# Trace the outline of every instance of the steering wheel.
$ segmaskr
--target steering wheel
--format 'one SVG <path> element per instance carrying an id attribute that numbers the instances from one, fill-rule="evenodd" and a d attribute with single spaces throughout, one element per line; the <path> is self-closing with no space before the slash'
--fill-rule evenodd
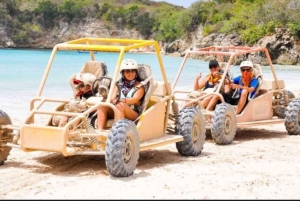
<path id="1" fill-rule="evenodd" d="M 105 99 L 107 98 L 107 94 L 110 87 L 110 85 L 112 80 L 113 79 L 107 76 L 102 76 L 98 78 L 93 82 L 92 87 L 93 96 L 96 96 L 97 92 L 98 93 Z M 104 80 L 108 80 L 107 82 L 105 81 L 101 81 Z"/>
<path id="2" fill-rule="evenodd" d="M 121 81 L 122 80 L 120 80 L 116 82 L 116 85 L 118 89 L 117 99 L 116 99 L 115 103 L 116 105 L 119 101 L 121 97 L 121 92 L 123 84 Z"/>

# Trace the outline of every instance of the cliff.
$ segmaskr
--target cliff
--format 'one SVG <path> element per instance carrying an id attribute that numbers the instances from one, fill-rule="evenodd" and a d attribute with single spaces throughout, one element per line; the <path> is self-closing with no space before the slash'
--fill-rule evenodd
<path id="1" fill-rule="evenodd" d="M 123 38 L 144 39 L 137 30 L 120 29 L 117 27 L 99 20 L 88 18 L 90 19 L 82 20 L 77 23 L 68 23 L 63 20 L 59 21 L 59 25 L 50 30 L 45 30 L 33 31 L 28 37 L 28 41 L 22 45 L 14 43 L 11 37 L 11 34 L 8 27 L 4 24 L 0 24 L 0 47 L 5 48 L 51 48 L 58 43 L 83 37 Z M 188 33 L 183 37 L 169 44 L 160 43 L 160 46 L 163 53 L 178 56 L 183 56 L 186 50 L 192 48 L 199 48 L 214 45 L 222 45 L 227 46 L 231 45 L 235 46 L 244 45 L 241 40 L 239 35 L 234 33 L 227 35 L 214 33 L 204 37 L 202 33 L 202 28 L 201 26 L 194 32 Z M 299 55 L 300 47 L 299 41 L 296 41 L 286 28 L 278 28 L 273 36 L 267 36 L 259 40 L 254 46 L 267 47 L 268 49 L 274 64 L 293 65 L 300 65 L 300 59 Z M 265 63 L 264 58 L 259 55 L 249 55 L 257 59 L 262 65 Z M 146 50 L 138 50 L 141 51 L 154 51 L 148 49 Z M 156 36 L 152 35 L 152 39 Z"/>
<path id="2" fill-rule="evenodd" d="M 267 48 L 270 54 L 272 60 L 274 64 L 287 65 L 300 65 L 300 45 L 299 41 L 295 40 L 291 33 L 285 28 L 276 28 L 276 34 L 262 38 L 256 43 L 252 46 L 265 47 Z M 203 38 L 202 31 L 202 27 L 199 27 L 196 32 L 187 34 L 186 36 L 181 39 L 166 45 L 165 50 L 167 54 L 182 56 L 184 55 L 187 49 L 196 48 L 200 48 L 214 45 L 221 46 L 247 46 L 247 44 L 243 44 L 241 40 L 241 36 L 235 33 L 227 35 L 214 33 L 207 36 Z M 255 60 L 263 65 L 267 63 L 266 58 L 262 55 L 250 55 L 251 59 Z M 238 63 L 244 58 L 240 58 L 241 59 L 234 62 Z"/>

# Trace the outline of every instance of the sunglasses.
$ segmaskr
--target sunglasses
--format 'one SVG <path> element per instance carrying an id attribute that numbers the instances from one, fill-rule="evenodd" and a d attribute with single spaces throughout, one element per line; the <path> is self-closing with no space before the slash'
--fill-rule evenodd
<path id="1" fill-rule="evenodd" d="M 126 69 L 125 71 L 124 69 L 125 73 L 129 73 L 132 72 L 130 73 L 135 72 L 137 71 L 134 69 Z"/>
<path id="2" fill-rule="evenodd" d="M 77 85 L 81 83 L 83 82 L 79 80 L 78 80 L 73 80 L 73 84 Z"/>
<path id="3" fill-rule="evenodd" d="M 250 69 L 241 69 L 242 73 L 243 72 L 245 71 L 250 72 Z"/>
<path id="4" fill-rule="evenodd" d="M 80 83 L 80 84 L 76 86 L 76 90 L 77 89 L 85 87 L 84 83 Z"/>
<path id="5" fill-rule="evenodd" d="M 216 68 L 217 68 L 217 65 L 211 65 L 210 64 L 209 69 Z"/>

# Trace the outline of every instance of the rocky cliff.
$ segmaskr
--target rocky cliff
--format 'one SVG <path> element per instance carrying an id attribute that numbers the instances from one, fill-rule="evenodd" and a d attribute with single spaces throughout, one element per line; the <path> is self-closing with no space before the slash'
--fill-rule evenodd
<path id="1" fill-rule="evenodd" d="M 93 19 L 86 19 L 88 20 L 83 20 L 78 23 L 68 23 L 62 20 L 59 22 L 59 26 L 55 27 L 51 30 L 34 32 L 34 33 L 28 36 L 28 41 L 24 44 L 16 44 L 13 42 L 11 34 L 6 26 L 0 23 L 0 47 L 8 47 L 47 48 L 51 48 L 58 43 L 83 37 L 126 38 L 139 39 L 143 39 L 141 35 L 135 30 L 118 29 L 118 27 Z M 199 48 L 214 45 L 229 46 L 234 45 L 232 46 L 246 45 L 242 43 L 240 35 L 233 33 L 228 35 L 213 33 L 203 38 L 202 29 L 201 26 L 194 32 L 190 33 L 179 39 L 169 44 L 160 43 L 160 46 L 163 53 L 178 56 L 183 56 L 186 50 L 192 48 Z M 289 32 L 289 31 L 283 28 L 279 28 L 274 35 L 265 37 L 259 40 L 254 46 L 267 47 L 268 49 L 274 64 L 293 65 L 300 65 L 300 56 L 299 58 L 300 45 L 299 41 L 294 40 L 293 36 Z M 259 55 L 250 55 L 256 59 L 263 65 L 265 63 L 264 58 Z M 150 49 L 142 49 L 138 51 L 154 51 Z"/>
<path id="2" fill-rule="evenodd" d="M 275 34 L 271 36 L 267 36 L 261 39 L 256 43 L 252 46 L 265 47 L 267 48 L 270 54 L 272 60 L 274 64 L 291 65 L 300 65 L 300 59 L 299 55 L 300 51 L 300 45 L 299 41 L 295 40 L 294 38 L 288 30 L 284 28 L 277 28 Z M 166 54 L 178 55 L 183 56 L 187 49 L 195 48 L 195 49 L 214 45 L 223 46 L 248 46 L 241 41 L 241 36 L 236 33 L 234 33 L 227 35 L 215 33 L 209 35 L 203 38 L 202 31 L 202 27 L 199 27 L 197 31 L 193 33 L 188 34 L 183 38 L 166 45 L 165 50 Z M 249 55 L 250 58 L 263 65 L 267 63 L 266 58 L 261 55 Z M 241 61 L 236 61 L 237 64 Z"/>

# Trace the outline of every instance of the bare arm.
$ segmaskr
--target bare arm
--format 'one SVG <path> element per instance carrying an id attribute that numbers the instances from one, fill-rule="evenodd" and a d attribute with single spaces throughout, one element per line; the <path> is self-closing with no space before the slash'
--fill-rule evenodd
<path id="1" fill-rule="evenodd" d="M 201 81 L 199 81 L 201 77 L 202 73 L 200 73 L 200 74 L 196 76 L 196 79 L 194 85 L 194 90 L 198 90 L 199 88 L 199 82 Z"/>
<path id="2" fill-rule="evenodd" d="M 112 95 L 111 100 L 110 102 L 114 104 L 117 104 L 115 102 L 117 98 L 118 88 L 117 86 L 116 86 L 113 91 Z"/>
<path id="3" fill-rule="evenodd" d="M 144 87 L 142 87 L 138 89 L 134 95 L 134 96 L 130 98 L 126 98 L 126 103 L 132 105 L 130 104 L 134 104 L 138 103 L 143 96 L 144 94 Z"/>
<path id="4" fill-rule="evenodd" d="M 203 73 L 200 73 L 196 78 L 194 85 L 194 90 L 196 91 L 203 88 L 204 87 L 205 87 L 207 81 L 207 77 L 206 77 L 202 79 L 199 78 L 201 78 L 201 74 Z"/>
<path id="5" fill-rule="evenodd" d="M 231 87 L 235 89 L 238 88 L 242 89 L 246 89 L 248 92 L 249 93 L 253 92 L 255 89 L 254 87 L 248 87 L 236 84 L 232 83 L 231 86 Z"/>

